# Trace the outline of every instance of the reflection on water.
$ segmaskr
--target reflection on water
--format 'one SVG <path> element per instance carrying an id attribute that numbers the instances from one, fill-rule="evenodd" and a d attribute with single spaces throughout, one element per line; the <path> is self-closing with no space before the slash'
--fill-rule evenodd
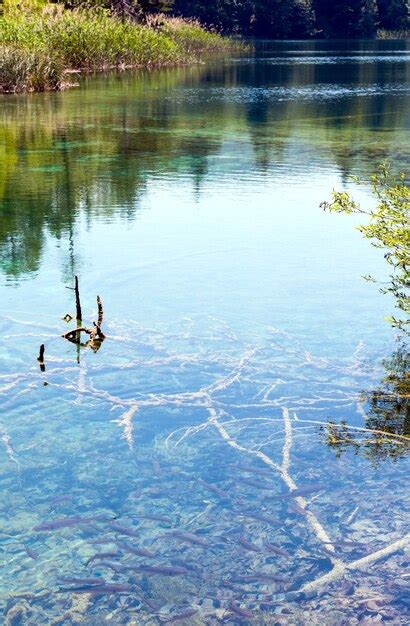
<path id="1" fill-rule="evenodd" d="M 191 178 L 200 193 L 202 185 L 225 172 L 233 176 L 252 176 L 251 181 L 258 185 L 258 175 L 269 173 L 279 180 L 307 175 L 305 170 L 331 168 L 346 176 L 350 173 L 369 173 L 377 160 L 391 155 L 399 167 L 408 159 L 408 140 L 404 130 L 407 119 L 406 99 L 407 52 L 399 42 L 377 42 L 369 55 L 364 51 L 354 56 L 347 53 L 323 57 L 324 42 L 316 43 L 315 56 L 282 55 L 280 44 L 275 56 L 258 53 L 257 59 L 238 58 L 234 63 L 223 60 L 208 65 L 125 77 L 103 77 L 83 81 L 86 88 L 68 93 L 3 99 L 0 106 L 2 144 L 0 176 L 1 217 L 0 250 L 3 272 L 14 278 L 38 270 L 47 232 L 59 239 L 63 236 L 72 239 L 74 226 L 80 214 L 87 219 L 121 217 L 126 221 L 135 219 L 139 200 L 152 178 Z M 330 71 L 315 64 L 330 61 L 336 66 Z M 387 54 L 394 44 L 399 48 L 394 55 Z"/>
<path id="2" fill-rule="evenodd" d="M 0 371 L 1 547 L 5 566 L 0 582 L 0 605 L 6 624 L 294 624 L 333 624 L 408 623 L 405 570 L 408 401 L 406 347 L 395 344 L 391 329 L 382 319 L 390 302 L 359 276 L 383 271 L 383 260 L 354 230 L 354 223 L 324 214 L 317 206 L 352 173 L 368 175 L 380 159 L 392 155 L 400 167 L 408 157 L 406 130 L 406 51 L 404 42 L 354 42 L 362 49 L 344 53 L 344 42 L 264 43 L 251 58 L 217 59 L 202 66 L 139 74 L 85 78 L 79 91 L 1 99 L 0 246 L 2 277 L 0 315 Z M 79 273 L 84 327 L 90 331 L 94 319 L 107 336 L 97 352 L 89 332 L 60 337 L 74 328 L 73 274 Z M 104 322 L 95 300 L 97 292 L 104 297 Z M 342 59 L 336 64 L 315 63 L 324 57 Z M 43 343 L 45 355 L 35 360 Z"/>

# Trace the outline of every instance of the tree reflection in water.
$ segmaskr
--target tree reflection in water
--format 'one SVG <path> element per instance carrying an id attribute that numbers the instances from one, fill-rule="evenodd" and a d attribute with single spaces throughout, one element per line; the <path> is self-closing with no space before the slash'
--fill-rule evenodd
<path id="1" fill-rule="evenodd" d="M 409 356 L 408 347 L 405 340 L 401 339 L 398 349 L 388 358 L 384 360 L 385 375 L 378 386 L 371 390 L 363 393 L 362 400 L 369 408 L 366 414 L 363 410 L 366 426 L 369 430 L 369 434 L 365 438 L 361 432 L 359 436 L 343 420 L 338 424 L 330 420 L 326 426 L 320 428 L 326 442 L 335 452 L 339 458 L 345 450 L 353 447 L 358 453 L 362 453 L 374 461 L 378 461 L 388 457 L 403 457 L 408 451 L 409 447 L 402 442 L 383 435 L 397 435 L 410 438 L 409 412 L 410 384 Z"/>

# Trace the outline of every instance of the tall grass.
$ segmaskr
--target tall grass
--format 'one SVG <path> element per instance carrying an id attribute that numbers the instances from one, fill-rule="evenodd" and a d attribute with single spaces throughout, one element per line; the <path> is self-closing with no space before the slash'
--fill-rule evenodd
<path id="1" fill-rule="evenodd" d="M 0 45 L 0 92 L 7 92 L 42 91 L 49 89 L 59 89 L 62 84 L 63 67 L 60 59 L 41 50 L 29 50 L 10 45 Z"/>
<path id="2" fill-rule="evenodd" d="M 185 19 L 177 17 L 171 18 L 160 16 L 154 16 L 151 20 L 154 24 L 157 23 L 160 30 L 187 52 L 199 52 L 215 50 L 228 49 L 233 47 L 233 42 L 231 39 L 222 37 L 217 33 L 210 30 L 205 30 L 197 20 L 193 19 Z"/>
<path id="3" fill-rule="evenodd" d="M 408 39 L 410 36 L 410 30 L 406 29 L 392 30 L 382 29 L 377 30 L 377 39 Z"/>
<path id="4" fill-rule="evenodd" d="M 52 89 L 62 87 L 64 69 L 92 70 L 116 67 L 139 66 L 144 67 L 163 66 L 188 62 L 194 60 L 200 52 L 208 50 L 225 49 L 233 44 L 219 35 L 205 30 L 196 22 L 160 16 L 144 25 L 129 21 L 122 21 L 105 10 L 65 10 L 59 5 L 49 5 L 39 11 L 18 14 L 11 12 L 0 15 L 0 46 L 3 52 L 0 62 L 0 90 L 9 91 Z"/>

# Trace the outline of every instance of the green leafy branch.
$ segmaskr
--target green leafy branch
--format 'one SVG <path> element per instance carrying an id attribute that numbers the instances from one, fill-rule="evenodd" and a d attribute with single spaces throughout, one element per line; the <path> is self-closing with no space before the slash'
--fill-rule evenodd
<path id="1" fill-rule="evenodd" d="M 332 212 L 350 214 L 362 214 L 369 218 L 368 224 L 358 225 L 358 229 L 375 247 L 385 249 L 384 257 L 392 269 L 387 286 L 381 288 L 382 293 L 390 293 L 394 296 L 397 308 L 406 314 L 406 318 L 389 317 L 388 321 L 394 326 L 408 332 L 410 301 L 408 290 L 410 283 L 409 267 L 410 263 L 410 188 L 405 182 L 404 172 L 395 177 L 391 172 L 389 163 L 385 161 L 379 165 L 377 172 L 371 176 L 369 180 L 363 181 L 356 177 L 351 179 L 358 184 L 369 184 L 376 199 L 375 209 L 365 210 L 351 198 L 350 193 L 333 190 L 331 202 L 322 202 L 321 207 Z M 378 282 L 372 276 L 364 276 L 367 281 Z"/>

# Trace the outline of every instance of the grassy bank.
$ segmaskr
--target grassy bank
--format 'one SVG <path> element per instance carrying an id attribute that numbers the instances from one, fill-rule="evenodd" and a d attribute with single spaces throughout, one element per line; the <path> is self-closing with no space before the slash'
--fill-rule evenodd
<path id="1" fill-rule="evenodd" d="M 196 22 L 159 16 L 144 25 L 129 21 L 122 21 L 105 10 L 66 10 L 58 5 L 48 5 L 40 11 L 20 14 L 6 13 L 0 16 L 0 92 L 40 91 L 50 89 L 60 89 L 67 85 L 67 70 L 101 70 L 109 68 L 142 67 L 158 67 L 193 62 L 203 52 L 228 49 L 234 46 L 232 41 L 215 33 L 207 31 Z"/>
<path id="2" fill-rule="evenodd" d="M 405 29 L 396 30 L 392 30 L 380 29 L 377 32 L 377 39 L 408 39 L 410 36 L 410 31 Z"/>

